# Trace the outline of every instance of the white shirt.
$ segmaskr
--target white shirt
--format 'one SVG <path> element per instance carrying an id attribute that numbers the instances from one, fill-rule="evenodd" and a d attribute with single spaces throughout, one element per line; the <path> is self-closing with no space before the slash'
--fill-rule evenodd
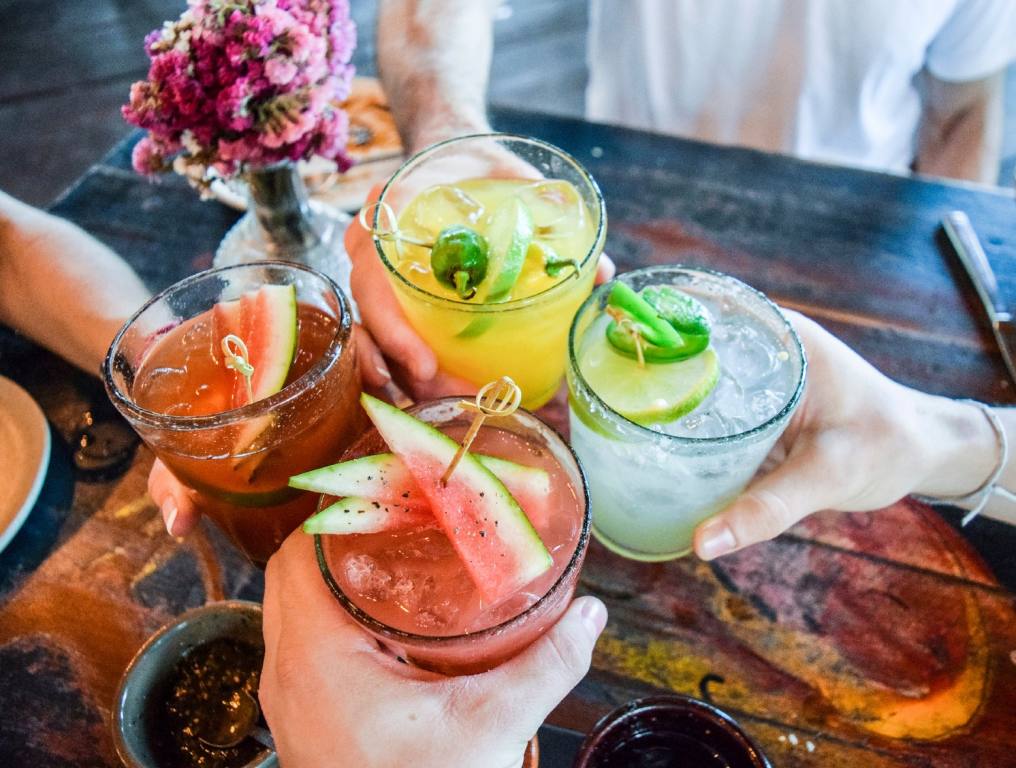
<path id="1" fill-rule="evenodd" d="M 788 153 L 819 160 L 905 171 L 914 158 L 921 102 L 914 77 L 926 66 L 935 77 L 947 81 L 973 81 L 1003 70 L 1016 56 L 1016 0 L 592 0 L 589 45 L 590 78 L 585 99 L 588 118 L 710 141 Z"/>

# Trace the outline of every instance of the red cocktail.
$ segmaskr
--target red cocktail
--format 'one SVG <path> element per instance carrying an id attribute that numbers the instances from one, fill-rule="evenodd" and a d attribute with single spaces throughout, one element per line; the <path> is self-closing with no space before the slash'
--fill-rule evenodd
<path id="1" fill-rule="evenodd" d="M 332 459 L 359 435 L 366 423 L 357 401 L 360 391 L 349 304 L 327 277 L 306 268 L 275 261 L 208 270 L 174 285 L 150 301 L 125 325 L 114 341 L 104 366 L 107 390 L 114 404 L 180 481 L 199 493 L 201 511 L 209 515 L 256 564 L 263 565 L 288 534 L 314 511 L 316 497 L 288 487 L 288 477 Z M 238 359 L 250 365 L 249 377 L 240 372 Z"/>
<path id="2" fill-rule="evenodd" d="M 383 528 L 374 532 L 317 536 L 318 560 L 326 582 L 341 604 L 361 625 L 401 657 L 418 666 L 452 675 L 471 674 L 491 668 L 522 651 L 558 620 L 571 601 L 588 542 L 589 514 L 585 479 L 572 451 L 556 432 L 529 413 L 521 410 L 510 415 L 487 419 L 468 451 L 497 479 L 486 491 L 465 473 L 457 488 L 458 468 L 438 493 L 421 492 L 412 481 L 433 470 L 439 474 L 443 459 L 427 467 L 427 461 L 392 443 L 390 429 L 368 431 L 347 453 L 342 468 L 353 467 L 366 492 L 365 497 L 323 497 L 322 512 L 304 527 L 314 531 L 321 516 L 329 517 L 331 530 Z M 415 406 L 408 413 L 456 441 L 461 440 L 474 416 L 455 398 Z M 503 491 L 521 507 L 528 521 L 517 524 L 486 503 Z M 318 475 L 322 488 L 330 482 L 349 485 L 350 471 Z M 389 445 L 407 464 L 416 464 L 413 474 L 390 464 Z M 396 433 L 404 444 L 408 430 L 400 423 Z M 498 558 L 515 563 L 501 570 Z M 504 537 L 502 549 L 489 540 Z M 524 575 L 504 573 L 531 567 Z"/>

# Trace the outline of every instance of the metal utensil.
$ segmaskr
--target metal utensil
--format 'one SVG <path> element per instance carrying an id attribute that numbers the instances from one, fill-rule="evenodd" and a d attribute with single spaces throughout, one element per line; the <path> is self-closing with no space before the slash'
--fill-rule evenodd
<path id="1" fill-rule="evenodd" d="M 253 738 L 264 746 L 274 750 L 274 742 L 270 732 L 257 724 L 261 714 L 258 701 L 245 690 L 237 690 L 226 706 L 219 710 L 217 719 L 206 721 L 202 725 L 203 731 L 197 735 L 200 741 L 213 748 L 227 748 L 234 747 L 249 736 Z"/>
<path id="2" fill-rule="evenodd" d="M 1016 353 L 1016 321 L 1004 302 L 994 273 L 967 215 L 961 211 L 954 211 L 943 217 L 942 226 L 972 282 L 985 309 L 999 348 L 1012 380 L 1016 383 L 1016 363 L 1013 358 Z"/>

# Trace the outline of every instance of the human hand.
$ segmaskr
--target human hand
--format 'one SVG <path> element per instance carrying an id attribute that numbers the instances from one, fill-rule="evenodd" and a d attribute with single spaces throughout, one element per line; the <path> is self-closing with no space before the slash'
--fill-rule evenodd
<path id="1" fill-rule="evenodd" d="M 695 535 L 695 552 L 704 559 L 711 559 L 778 535 L 806 516 L 819 510 L 862 511 L 882 508 L 913 492 L 931 495 L 960 495 L 972 491 L 990 474 L 997 458 L 996 439 L 989 423 L 975 406 L 913 390 L 890 380 L 818 324 L 798 313 L 784 310 L 802 340 L 808 359 L 808 377 L 803 395 L 794 416 L 766 462 L 776 468 L 756 478 L 741 496 L 723 511 L 698 526 Z"/>
<path id="2" fill-rule="evenodd" d="M 475 385 L 440 369 L 434 352 L 413 328 L 406 317 L 394 293 L 384 266 L 377 255 L 372 236 L 355 217 L 345 232 L 345 247 L 353 265 L 351 287 L 365 326 L 372 334 L 381 350 L 397 370 L 402 374 L 403 383 L 418 400 L 473 393 L 476 389 Z M 596 283 L 600 284 L 613 278 L 616 268 L 608 255 L 602 253 L 597 266 Z M 364 204 L 368 207 L 379 198 L 381 187 L 376 186 Z"/>
<path id="3" fill-rule="evenodd" d="M 281 764 L 303 768 L 329 768 L 346 765 L 364 768 L 472 766 L 511 768 L 521 765 L 524 748 L 548 714 L 587 673 L 594 644 L 606 621 L 606 609 L 598 599 L 586 596 L 575 601 L 557 624 L 522 654 L 485 674 L 449 678 L 400 663 L 354 623 L 329 593 L 318 571 L 311 536 L 296 531 L 267 564 L 264 604 L 264 631 L 266 650 L 258 697 L 275 740 Z"/>
<path id="4" fill-rule="evenodd" d="M 173 536 L 185 536 L 193 530 L 200 520 L 201 495 L 181 483 L 160 459 L 155 459 L 148 478 L 148 494 L 160 509 L 168 533 Z M 362 383 L 365 388 L 378 391 L 385 390 L 392 378 L 384 359 L 370 335 L 363 327 L 356 325 L 354 329 L 354 341 Z"/>

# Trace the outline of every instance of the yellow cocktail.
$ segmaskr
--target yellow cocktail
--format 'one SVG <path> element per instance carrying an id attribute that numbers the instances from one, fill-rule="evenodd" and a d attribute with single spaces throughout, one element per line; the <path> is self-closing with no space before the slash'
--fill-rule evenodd
<path id="1" fill-rule="evenodd" d="M 493 134 L 465 137 L 433 146 L 408 161 L 386 186 L 372 220 L 378 252 L 388 271 L 396 294 L 411 324 L 433 349 L 443 370 L 479 385 L 507 374 L 522 388 L 525 407 L 538 408 L 555 394 L 565 370 L 568 329 L 576 310 L 590 293 L 606 229 L 603 200 L 593 179 L 574 159 L 551 145 L 529 138 Z"/>

